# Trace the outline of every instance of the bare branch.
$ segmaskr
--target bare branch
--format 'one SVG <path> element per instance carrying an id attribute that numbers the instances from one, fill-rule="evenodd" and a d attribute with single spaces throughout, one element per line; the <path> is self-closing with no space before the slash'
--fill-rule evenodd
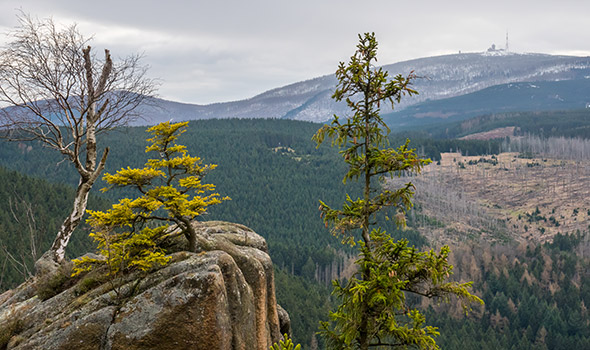
<path id="1" fill-rule="evenodd" d="M 24 261 L 21 262 L 10 253 L 7 248 L 4 244 L 0 244 L 0 249 L 4 254 L 15 270 L 20 274 L 26 279 L 31 277 L 31 274 Z"/>
<path id="2" fill-rule="evenodd" d="M 57 26 L 51 19 L 43 20 L 34 19 L 24 13 L 17 17 L 21 25 L 8 35 L 13 39 L 0 53 L 0 107 L 0 136 L 12 140 L 39 140 L 47 147 L 60 152 L 78 171 L 80 179 L 72 213 L 64 222 L 51 249 L 57 259 L 62 260 L 69 237 L 85 212 L 88 193 L 105 166 L 108 150 L 104 150 L 102 158 L 97 162 L 100 149 L 96 135 L 104 131 L 126 123 L 138 117 L 137 108 L 153 96 L 155 89 L 155 80 L 146 78 L 147 67 L 141 64 L 141 55 L 133 55 L 118 61 L 113 61 L 109 50 L 104 51 L 104 57 L 97 57 L 92 50 L 89 39 L 84 38 L 75 25 Z"/>

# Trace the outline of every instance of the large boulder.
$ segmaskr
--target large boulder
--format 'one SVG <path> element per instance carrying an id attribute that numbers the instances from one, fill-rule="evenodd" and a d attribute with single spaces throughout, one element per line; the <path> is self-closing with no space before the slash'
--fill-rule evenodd
<path id="1" fill-rule="evenodd" d="M 116 280 L 110 280 L 97 273 L 91 273 L 78 279 L 75 284 L 56 295 L 44 301 L 31 291 L 39 290 L 41 282 L 33 280 L 0 295 L 0 350 L 5 345 L 7 349 L 89 350 L 190 349 L 208 350 L 217 349 L 253 349 L 266 350 L 281 338 L 281 326 L 286 320 L 279 319 L 279 309 L 275 297 L 273 266 L 268 253 L 265 240 L 246 226 L 221 222 L 193 223 L 200 234 L 200 252 L 185 252 L 187 243 L 183 236 L 172 233 L 166 243 L 172 257 L 169 265 L 147 274 L 135 274 Z"/>

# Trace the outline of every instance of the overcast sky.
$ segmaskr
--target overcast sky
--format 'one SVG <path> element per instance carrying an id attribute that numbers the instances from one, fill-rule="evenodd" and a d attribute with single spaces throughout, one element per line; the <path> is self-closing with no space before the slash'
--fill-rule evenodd
<path id="1" fill-rule="evenodd" d="M 124 56 L 134 53 L 145 53 L 144 63 L 150 66 L 150 76 L 161 79 L 159 97 L 175 101 L 203 104 L 249 98 L 270 89 L 334 72 L 339 61 L 347 60 L 354 51 L 358 33 L 374 31 L 380 44 L 378 56 L 382 65 L 417 58 L 451 53 L 484 51 L 493 43 L 503 48 L 508 30 L 510 51 L 590 56 L 590 0 L 496 0 L 492 1 L 464 0 L 361 1 L 337 0 L 210 0 L 206 1 L 174 0 L 102 0 L 98 1 L 44 0 L 0 0 L 0 31 L 4 33 L 16 26 L 18 9 L 40 18 L 52 17 L 56 22 L 66 24 L 77 23 L 82 33 L 94 37 L 93 46 L 98 49 L 109 48 L 114 56 Z M 10 39 L 2 35 L 0 43 Z"/>

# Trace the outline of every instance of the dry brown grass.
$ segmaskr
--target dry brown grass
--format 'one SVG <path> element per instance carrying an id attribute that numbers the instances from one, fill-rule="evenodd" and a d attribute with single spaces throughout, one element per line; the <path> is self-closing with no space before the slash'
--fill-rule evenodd
<path id="1" fill-rule="evenodd" d="M 438 239 L 440 235 L 445 235 L 444 239 L 461 240 L 463 237 L 447 237 L 461 233 L 479 234 L 485 239 L 499 239 L 493 235 L 504 232 L 504 238 L 510 237 L 518 241 L 534 241 L 543 242 L 551 239 L 555 234 L 587 230 L 590 223 L 590 161 L 576 161 L 544 158 L 522 159 L 515 153 L 504 153 L 496 156 L 497 164 L 489 163 L 495 160 L 490 156 L 462 156 L 457 153 L 443 153 L 440 165 L 433 163 L 426 168 L 423 175 L 414 180 L 417 187 L 417 201 L 421 202 L 427 215 L 433 216 L 445 223 L 445 227 L 437 229 L 425 228 L 425 233 L 433 239 Z M 534 213 L 538 207 L 539 211 L 535 218 Z M 480 162 L 482 158 L 489 162 Z"/>
<path id="2" fill-rule="evenodd" d="M 510 127 L 497 128 L 489 131 L 472 134 L 462 137 L 459 139 L 470 140 L 486 140 L 510 137 L 514 135 L 514 130 L 517 128 L 513 126 L 508 126 Z"/>

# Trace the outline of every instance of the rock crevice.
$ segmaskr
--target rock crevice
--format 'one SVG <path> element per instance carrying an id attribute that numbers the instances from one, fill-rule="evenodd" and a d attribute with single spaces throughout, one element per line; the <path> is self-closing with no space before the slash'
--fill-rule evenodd
<path id="1" fill-rule="evenodd" d="M 77 284 L 43 302 L 31 293 L 37 281 L 30 281 L 0 296 L 0 330 L 18 318 L 19 329 L 8 336 L 7 349 L 91 350 L 148 349 L 168 350 L 185 349 L 207 350 L 211 349 L 234 350 L 256 349 L 265 350 L 280 339 L 285 322 L 279 319 L 279 309 L 275 296 L 273 267 L 263 238 L 245 226 L 218 221 L 193 224 L 205 244 L 200 245 L 201 252 L 186 252 L 188 242 L 182 235 L 171 233 L 165 243 L 172 257 L 171 264 L 145 275 L 131 275 L 116 283 L 110 281 L 96 282 L 91 274 L 80 279 Z M 94 284 L 88 291 L 83 286 Z"/>

